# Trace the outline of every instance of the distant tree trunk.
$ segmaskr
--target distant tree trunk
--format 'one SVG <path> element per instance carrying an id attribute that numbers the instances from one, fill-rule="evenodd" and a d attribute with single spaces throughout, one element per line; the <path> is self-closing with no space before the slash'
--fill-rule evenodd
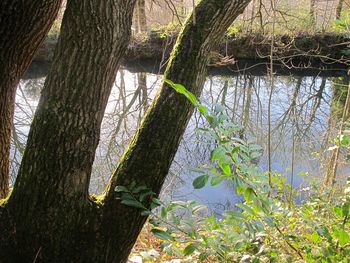
<path id="1" fill-rule="evenodd" d="M 138 6 L 136 3 L 133 14 L 133 18 L 132 22 L 134 30 L 133 33 L 138 33 L 140 32 L 139 23 L 139 13 Z"/>
<path id="2" fill-rule="evenodd" d="M 309 14 L 311 19 L 311 23 L 314 27 L 315 26 L 317 21 L 316 18 L 316 12 L 315 10 L 316 0 L 310 0 L 310 7 Z"/>
<path id="3" fill-rule="evenodd" d="M 30 64 L 37 49 L 43 41 L 55 18 L 61 4 L 61 0 L 34 0 L 30 1 L 12 0 L 2 0 L 0 3 L 0 82 L 0 199 L 6 196 L 8 192 L 9 182 L 9 159 L 11 139 L 11 134 L 13 122 L 14 107 L 16 88 L 20 79 Z"/>
<path id="4" fill-rule="evenodd" d="M 339 0 L 336 10 L 336 18 L 338 21 L 341 17 L 341 15 L 343 7 L 344 0 Z"/>
<path id="5" fill-rule="evenodd" d="M 137 0 L 137 4 L 138 22 L 138 27 L 140 32 L 147 32 L 147 24 L 146 13 L 145 0 Z"/>
<path id="6" fill-rule="evenodd" d="M 87 6 L 82 0 L 70 0 L 65 13 L 60 36 L 51 71 L 47 78 L 28 138 L 27 146 L 13 192 L 8 202 L 0 206 L 0 239 L 0 258 L 6 255 L 10 262 L 126 262 L 129 254 L 147 217 L 141 215 L 140 210 L 120 203 L 119 194 L 114 191 L 116 185 L 128 186 L 133 180 L 138 185 L 145 185 L 158 194 L 164 181 L 193 108 L 184 97 L 176 93 L 168 86 L 164 85 L 149 110 L 133 140 L 123 157 L 103 196 L 98 200 L 87 197 L 92 165 L 96 147 L 98 143 L 101 122 L 109 94 L 114 81 L 118 64 L 126 48 L 129 39 L 133 8 L 136 0 L 115 0 L 93 1 Z M 210 51 L 219 43 L 227 28 L 244 9 L 250 0 L 202 0 L 196 8 L 196 25 L 190 17 L 179 36 L 164 77 L 183 84 L 191 91 L 199 97 L 203 86 Z M 4 214 L 9 214 L 11 220 L 4 220 Z"/>

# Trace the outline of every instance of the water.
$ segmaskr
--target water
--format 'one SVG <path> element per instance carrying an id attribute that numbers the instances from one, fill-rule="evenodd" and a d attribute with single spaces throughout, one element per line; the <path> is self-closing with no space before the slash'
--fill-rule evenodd
<path id="1" fill-rule="evenodd" d="M 302 176 L 297 175 L 301 172 L 309 172 L 312 176 L 321 177 L 324 173 L 324 167 L 320 167 L 320 161 L 324 162 L 323 155 L 318 153 L 324 151 L 329 145 L 328 140 L 336 132 L 336 118 L 331 114 L 334 102 L 339 98 L 334 98 L 334 88 L 339 88 L 339 78 L 312 76 L 276 76 L 271 103 L 272 151 L 272 170 L 286 175 L 289 181 L 292 173 L 288 168 L 294 167 L 294 179 L 293 186 L 297 188 L 303 187 L 305 183 Z M 147 73 L 134 73 L 124 70 L 119 70 L 108 104 L 102 126 L 100 143 L 96 152 L 90 191 L 100 193 L 108 182 L 110 176 L 118 164 L 118 160 L 122 154 L 156 93 L 160 87 L 162 75 Z M 201 99 L 209 107 L 213 107 L 217 104 L 223 104 L 227 109 L 227 114 L 231 117 L 233 122 L 243 127 L 243 135 L 246 139 L 262 146 L 264 150 L 259 162 L 262 171 L 267 169 L 267 112 L 270 84 L 268 76 L 255 76 L 247 75 L 224 75 L 208 76 Z M 214 211 L 218 213 L 238 201 L 240 197 L 236 195 L 234 189 L 228 182 L 213 188 L 208 186 L 200 190 L 193 190 L 192 181 L 198 175 L 190 170 L 200 164 L 209 163 L 210 147 L 202 143 L 195 132 L 196 128 L 207 124 L 197 111 L 195 112 L 189 124 L 170 170 L 168 178 L 163 189 L 163 196 L 171 196 L 175 199 L 196 199 L 206 204 Z M 14 136 L 12 151 L 12 183 L 15 177 L 23 152 L 27 135 L 45 78 L 38 67 L 34 72 L 39 72 L 38 76 L 28 75 L 21 81 L 17 90 L 15 115 Z M 344 173 L 345 167 L 341 166 L 340 173 Z M 294 161 L 292 154 L 294 150 Z"/>

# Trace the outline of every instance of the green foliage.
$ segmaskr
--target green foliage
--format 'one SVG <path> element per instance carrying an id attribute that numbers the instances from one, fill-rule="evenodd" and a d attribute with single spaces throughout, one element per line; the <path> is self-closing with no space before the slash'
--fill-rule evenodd
<path id="1" fill-rule="evenodd" d="M 151 216 L 151 222 L 155 228 L 151 231 L 160 239 L 165 241 L 162 246 L 163 251 L 171 256 L 182 257 L 192 257 L 192 261 L 229 262 L 349 262 L 350 254 L 350 177 L 341 191 L 322 191 L 320 182 L 310 183 L 305 192 L 301 203 L 294 202 L 294 198 L 297 194 L 287 182 L 283 174 L 272 174 L 272 186 L 268 181 L 268 176 L 255 165 L 254 159 L 261 155 L 261 147 L 246 142 L 235 137 L 240 128 L 229 122 L 223 107 L 218 106 L 211 112 L 207 109 L 188 91 L 181 85 L 165 81 L 178 92 L 186 97 L 205 117 L 210 124 L 210 128 L 199 128 L 199 134 L 204 137 L 207 143 L 209 139 L 215 146 L 211 153 L 211 162 L 197 169 L 200 174 L 193 182 L 194 188 L 198 189 L 204 187 L 209 181 L 212 186 L 217 185 L 228 179 L 238 194 L 242 196 L 244 202 L 236 204 L 235 209 L 225 211 L 222 218 L 208 215 L 207 208 L 194 201 L 157 201 L 161 206 L 154 210 L 145 207 L 141 201 L 136 205 L 137 198 L 132 198 L 128 195 L 122 196 L 122 203 L 144 210 L 141 212 Z M 336 147 L 350 148 L 349 136 L 341 135 L 334 140 Z M 137 194 L 143 191 L 147 191 L 145 187 L 139 187 L 137 191 L 118 186 L 117 191 L 126 194 Z"/>
<path id="2" fill-rule="evenodd" d="M 166 25 L 163 25 L 159 24 L 155 26 L 153 26 L 151 30 L 157 34 L 158 34 L 160 38 L 166 38 L 169 36 L 171 36 L 180 31 L 181 27 L 181 25 L 170 22 Z"/>
<path id="3" fill-rule="evenodd" d="M 227 29 L 226 35 L 227 33 L 227 36 L 232 38 L 239 34 L 242 31 L 241 26 L 240 24 L 236 23 L 232 25 Z"/>

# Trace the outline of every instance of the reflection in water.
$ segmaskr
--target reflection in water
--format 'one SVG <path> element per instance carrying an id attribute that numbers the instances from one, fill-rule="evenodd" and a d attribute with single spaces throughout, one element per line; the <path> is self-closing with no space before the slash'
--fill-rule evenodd
<path id="1" fill-rule="evenodd" d="M 327 145 L 328 139 L 333 136 L 336 129 L 336 122 L 330 113 L 334 107 L 333 92 L 332 84 L 336 78 L 315 77 L 276 76 L 272 98 L 271 112 L 272 140 L 272 170 L 286 174 L 289 180 L 294 179 L 293 184 L 295 188 L 302 184 L 302 177 L 297 174 L 302 171 L 307 171 L 315 176 L 322 176 L 324 171 L 319 165 L 321 157 L 312 153 L 323 151 Z M 160 86 L 161 76 L 152 74 L 140 73 L 131 73 L 125 70 L 120 70 L 109 100 L 102 126 L 100 143 L 97 150 L 94 165 L 90 192 L 101 192 L 107 184 L 109 177 L 116 167 L 119 159 L 126 148 L 150 103 Z M 267 170 L 267 111 L 269 78 L 265 76 L 238 75 L 240 76 L 208 76 L 201 99 L 204 104 L 211 108 L 219 104 L 224 105 L 228 115 L 234 123 L 242 127 L 239 137 L 255 142 L 264 148 L 264 153 L 260 160 L 261 170 Z M 239 200 L 230 184 L 224 184 L 214 188 L 206 187 L 201 190 L 194 191 L 191 183 L 196 174 L 190 169 L 202 164 L 209 162 L 210 152 L 210 146 L 202 143 L 195 132 L 196 127 L 206 126 L 205 120 L 196 111 L 190 122 L 171 168 L 167 181 L 163 189 L 164 196 L 171 196 L 175 198 L 198 199 L 208 204 L 214 210 L 221 211 Z M 12 181 L 16 173 L 24 150 L 26 137 L 40 94 L 44 79 L 35 79 L 22 80 L 17 90 L 15 119 L 12 152 Z"/>

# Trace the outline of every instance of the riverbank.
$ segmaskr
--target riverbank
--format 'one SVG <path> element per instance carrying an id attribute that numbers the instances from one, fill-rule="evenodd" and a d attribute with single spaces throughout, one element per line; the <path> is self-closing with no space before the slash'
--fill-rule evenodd
<path id="1" fill-rule="evenodd" d="M 297 68 L 316 67 L 335 64 L 343 65 L 345 68 L 350 66 L 350 55 L 348 50 L 350 50 L 350 40 L 349 36 L 331 33 L 325 34 L 317 34 L 313 35 L 301 34 L 293 37 L 285 35 L 274 36 L 273 55 L 273 60 L 282 64 L 289 68 Z M 232 37 L 225 37 L 216 52 L 212 53 L 210 67 L 224 67 L 235 64 L 242 60 L 247 61 L 262 62 L 266 62 L 270 60 L 271 46 L 271 37 L 263 36 L 259 34 L 252 34 L 248 36 Z M 133 37 L 128 47 L 124 60 L 124 64 L 134 64 L 143 61 L 152 60 L 165 65 L 176 40 L 177 33 L 174 33 L 166 35 L 159 32 L 151 32 L 148 36 L 140 35 Z M 48 38 L 39 49 L 35 57 L 34 61 L 51 61 L 53 57 L 53 53 L 58 39 Z"/>

